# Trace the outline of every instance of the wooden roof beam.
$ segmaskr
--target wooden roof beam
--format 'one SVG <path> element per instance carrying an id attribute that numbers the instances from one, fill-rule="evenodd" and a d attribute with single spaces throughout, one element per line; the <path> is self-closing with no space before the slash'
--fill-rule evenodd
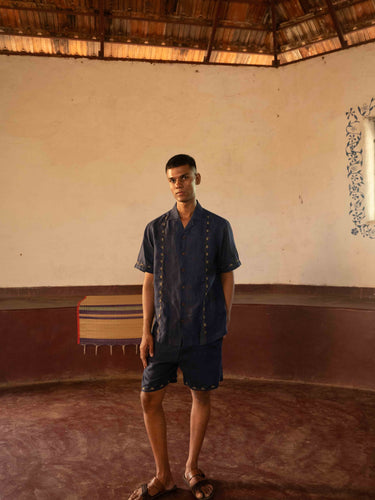
<path id="1" fill-rule="evenodd" d="M 51 41 L 73 40 L 80 42 L 93 42 L 97 44 L 97 55 L 91 56 L 76 56 L 67 54 L 66 57 L 82 57 L 102 59 L 112 59 L 105 56 L 103 58 L 100 53 L 100 33 L 96 33 L 95 37 L 84 35 L 79 35 L 73 32 L 67 32 L 61 33 L 33 31 L 30 30 L 20 33 L 18 29 L 12 28 L 5 28 L 1 35 L 30 38 L 45 39 Z M 196 50 L 187 45 L 168 43 L 161 44 L 159 39 L 152 42 L 146 45 L 150 47 L 180 49 Z M 129 43 L 125 37 L 115 37 L 115 39 L 105 37 L 105 43 L 116 43 L 122 45 L 129 45 L 144 46 L 144 40 L 134 40 Z M 258 51 L 256 47 L 248 47 L 248 53 L 261 55 L 272 56 L 272 51 L 266 50 Z M 233 52 L 244 54 L 243 50 L 238 48 L 221 46 L 218 50 L 225 52 L 229 49 Z M 198 50 L 204 51 L 207 44 L 201 43 Z M 15 51 L 0 50 L 0 53 L 13 54 Z M 203 59 L 200 61 L 195 61 L 194 64 L 206 64 Z M 222 65 L 220 64 L 232 65 L 231 63 L 209 63 Z M 48 54 L 44 53 L 44 55 L 63 55 L 61 54 Z M 248 65 L 239 63 L 234 66 L 241 65 L 248 66 Z M 143 59 L 141 60 L 153 61 L 153 59 Z M 167 59 L 163 62 L 170 62 Z M 22 55 L 27 52 L 21 52 Z M 131 58 L 123 58 L 127 60 Z"/>
<path id="2" fill-rule="evenodd" d="M 104 57 L 104 52 L 105 32 L 104 9 L 104 0 L 99 0 L 99 25 L 100 41 L 100 45 L 99 56 L 102 60 Z"/>
<path id="3" fill-rule="evenodd" d="M 76 31 L 67 30 L 55 31 L 35 28 L 21 30 L 20 28 L 0 26 L 0 36 L 3 35 L 19 37 L 26 37 L 64 40 L 65 39 L 79 41 L 99 43 L 98 56 L 100 48 L 101 38 L 101 34 L 99 30 L 91 33 L 79 33 Z M 124 45 L 132 45 L 165 48 L 206 51 L 207 45 L 207 41 L 202 40 L 198 41 L 194 41 L 194 46 L 189 42 L 182 42 L 162 37 L 152 37 L 152 39 L 137 37 L 129 38 L 129 35 L 112 35 L 104 36 L 104 44 L 112 43 Z M 265 46 L 258 47 L 253 44 L 249 45 L 228 44 L 219 43 L 215 49 L 225 52 L 231 51 L 231 52 L 244 54 L 246 52 L 250 54 L 272 55 L 272 51 Z"/>
<path id="4" fill-rule="evenodd" d="M 271 64 L 275 67 L 279 67 L 280 63 L 278 56 L 279 49 L 278 45 L 277 32 L 276 11 L 276 7 L 275 0 L 270 0 L 271 6 L 272 27 L 273 41 L 273 50 L 274 58 Z"/>
<path id="5" fill-rule="evenodd" d="M 335 8 L 334 7 L 331 0 L 326 0 L 328 10 L 334 24 L 342 48 L 346 48 L 348 46 L 348 42 L 345 40 L 343 31 L 341 26 L 338 20 Z"/>
<path id="6" fill-rule="evenodd" d="M 293 27 L 306 22 L 310 20 L 313 20 L 326 16 L 330 14 L 328 7 L 319 7 L 319 9 L 315 9 L 309 13 L 302 16 L 285 21 L 279 23 L 278 31 L 279 30 Z M 355 5 L 364 3 L 364 0 L 343 0 L 343 2 L 334 6 L 335 11 L 342 10 L 346 8 L 355 6 Z"/>
<path id="7" fill-rule="evenodd" d="M 220 8 L 222 3 L 222 0 L 218 0 L 215 6 L 215 8 L 212 27 L 211 34 L 208 44 L 207 51 L 204 60 L 205 63 L 209 63 L 212 52 L 213 44 L 215 37 L 216 32 L 219 19 Z"/>
<path id="8" fill-rule="evenodd" d="M 331 32 L 333 33 L 323 36 L 319 35 L 307 41 L 302 45 L 298 42 L 291 43 L 287 43 L 280 45 L 280 53 L 282 54 L 293 51 L 298 50 L 302 50 L 320 43 L 326 41 L 337 39 L 337 32 Z M 342 49 L 332 49 L 331 51 L 327 51 L 327 53 L 336 51 Z M 324 55 L 326 51 L 319 53 L 320 55 Z M 358 44 L 353 44 L 349 46 L 352 47 Z M 370 41 L 374 42 L 374 38 Z"/>
<path id="9" fill-rule="evenodd" d="M 69 40 L 91 42 L 96 43 L 100 42 L 100 36 L 98 33 L 93 35 L 85 34 L 79 34 L 75 32 L 61 31 L 63 32 L 53 32 L 51 31 L 47 32 L 44 30 L 29 30 L 21 30 L 18 28 L 1 28 L 0 36 L 2 35 L 18 37 L 25 37 L 38 38 L 52 40 Z"/>
<path id="10" fill-rule="evenodd" d="M 139 21 L 153 23 L 157 23 L 177 25 L 183 25 L 207 27 L 212 26 L 212 22 L 205 20 L 199 20 L 192 18 L 183 18 L 163 16 L 157 18 L 149 16 L 134 16 L 130 14 L 117 12 L 116 13 L 104 12 L 105 19 L 123 19 L 129 21 Z M 81 16 L 100 17 L 100 12 L 90 10 L 86 11 L 69 9 L 55 9 L 47 7 L 9 6 L 1 5 L 0 1 L 0 10 L 4 9 L 22 12 L 44 13 L 60 15 Z M 266 31 L 271 28 L 267 25 L 253 24 L 242 22 L 238 22 L 222 19 L 218 24 L 218 28 L 227 29 L 233 29 L 247 31 Z"/>

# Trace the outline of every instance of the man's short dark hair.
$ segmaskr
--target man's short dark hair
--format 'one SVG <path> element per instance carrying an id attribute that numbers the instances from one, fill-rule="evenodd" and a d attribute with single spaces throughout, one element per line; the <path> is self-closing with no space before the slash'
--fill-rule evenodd
<path id="1" fill-rule="evenodd" d="M 166 169 L 166 171 L 171 168 L 174 168 L 182 166 L 189 165 L 192 169 L 196 170 L 196 163 L 194 159 L 190 156 L 186 154 L 178 154 L 169 159 L 166 165 L 165 171 Z"/>

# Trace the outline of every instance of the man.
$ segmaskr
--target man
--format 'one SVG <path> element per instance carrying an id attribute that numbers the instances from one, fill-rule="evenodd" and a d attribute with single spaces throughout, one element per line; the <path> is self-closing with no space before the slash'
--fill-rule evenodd
<path id="1" fill-rule="evenodd" d="M 142 292 L 143 310 L 143 332 L 140 354 L 144 369 L 142 384 L 141 400 L 146 428 L 156 464 L 156 476 L 148 483 L 135 490 L 128 500 L 157 498 L 176 489 L 170 468 L 167 449 L 166 423 L 162 405 L 167 385 L 177 381 L 177 367 L 182 369 L 185 384 L 190 388 L 192 399 L 189 452 L 183 478 L 196 499 L 211 499 L 215 488 L 198 467 L 198 460 L 210 415 L 210 390 L 217 388 L 222 379 L 221 346 L 229 324 L 234 288 L 233 272 L 240 264 L 230 225 L 226 220 L 202 208 L 196 198 L 196 188 L 201 182 L 201 176 L 198 172 L 193 158 L 182 153 L 171 158 L 166 166 L 166 175 L 176 203 L 173 209 L 149 223 L 146 228 L 136 267 L 145 273 Z"/>

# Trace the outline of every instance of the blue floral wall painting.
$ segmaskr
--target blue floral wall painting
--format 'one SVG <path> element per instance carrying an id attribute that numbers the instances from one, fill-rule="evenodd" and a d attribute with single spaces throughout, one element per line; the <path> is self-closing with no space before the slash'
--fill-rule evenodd
<path id="1" fill-rule="evenodd" d="M 361 235 L 364 237 L 375 239 L 375 226 L 374 221 L 368 221 L 366 215 L 366 208 L 365 185 L 363 167 L 363 138 L 362 121 L 375 116 L 375 98 L 372 98 L 369 104 L 352 108 L 346 113 L 347 122 L 346 131 L 346 142 L 347 172 L 349 181 L 350 208 L 349 213 L 355 226 L 351 231 L 353 235 Z"/>

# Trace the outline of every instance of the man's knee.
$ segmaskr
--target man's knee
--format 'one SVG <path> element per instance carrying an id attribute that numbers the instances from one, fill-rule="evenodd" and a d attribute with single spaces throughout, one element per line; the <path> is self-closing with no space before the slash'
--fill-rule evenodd
<path id="1" fill-rule="evenodd" d="M 196 403 L 202 405 L 210 405 L 210 391 L 203 391 L 191 390 L 192 397 L 195 404 Z"/>
<path id="2" fill-rule="evenodd" d="M 144 413 L 151 413 L 157 411 L 159 411 L 162 406 L 162 403 L 164 395 L 164 390 L 159 390 L 161 391 L 147 392 L 142 391 L 140 396 L 142 408 Z"/>

